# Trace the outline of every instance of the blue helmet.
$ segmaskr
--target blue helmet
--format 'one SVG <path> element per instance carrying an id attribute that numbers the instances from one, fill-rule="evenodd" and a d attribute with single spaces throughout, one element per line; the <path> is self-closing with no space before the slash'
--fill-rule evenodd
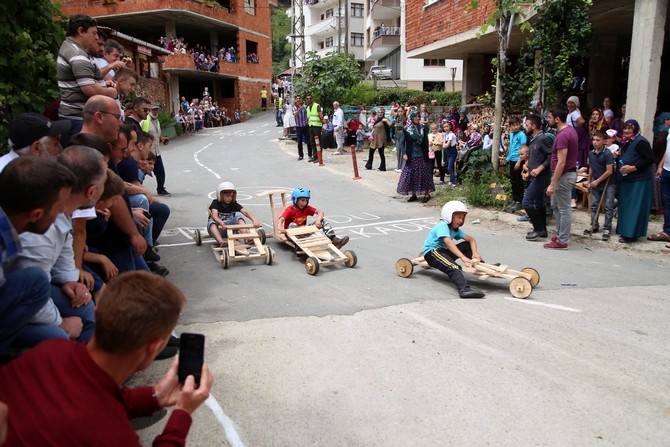
<path id="1" fill-rule="evenodd" d="M 304 187 L 299 187 L 295 189 L 294 190 L 291 195 L 291 200 L 294 205 L 296 204 L 298 199 L 301 198 L 306 198 L 309 200 L 311 196 L 310 190 Z"/>

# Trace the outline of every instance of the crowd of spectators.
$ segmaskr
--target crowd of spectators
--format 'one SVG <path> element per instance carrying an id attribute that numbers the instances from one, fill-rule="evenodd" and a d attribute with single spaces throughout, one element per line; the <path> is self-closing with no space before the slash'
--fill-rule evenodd
<path id="1" fill-rule="evenodd" d="M 197 70 L 214 72 L 218 72 L 219 63 L 237 63 L 238 59 L 237 52 L 233 46 L 228 46 L 224 45 L 213 52 L 205 45 L 198 43 L 192 47 L 185 41 L 183 37 L 160 37 L 159 41 L 159 45 L 164 48 L 175 53 L 182 54 L 189 54 L 193 56 L 194 62 Z M 248 57 L 248 62 L 258 63 L 257 56 L 253 61 Z"/>

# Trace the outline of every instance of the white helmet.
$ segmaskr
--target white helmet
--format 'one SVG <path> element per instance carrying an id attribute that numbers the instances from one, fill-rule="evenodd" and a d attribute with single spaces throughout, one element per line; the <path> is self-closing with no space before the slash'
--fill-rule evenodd
<path id="1" fill-rule="evenodd" d="M 468 209 L 464 203 L 460 201 L 449 201 L 442 207 L 441 214 L 441 220 L 445 221 L 447 224 L 451 224 L 453 213 L 457 212 L 461 212 L 468 213 Z"/>
<path id="2" fill-rule="evenodd" d="M 234 185 L 230 182 L 223 182 L 218 185 L 217 192 L 217 200 L 221 200 L 221 193 L 224 191 L 233 191 L 233 202 L 236 201 L 236 190 Z"/>

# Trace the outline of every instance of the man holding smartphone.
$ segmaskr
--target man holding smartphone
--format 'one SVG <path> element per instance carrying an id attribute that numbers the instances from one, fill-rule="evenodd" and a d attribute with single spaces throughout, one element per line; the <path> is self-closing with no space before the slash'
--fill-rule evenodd
<path id="1" fill-rule="evenodd" d="M 132 389 L 121 386 L 131 375 L 148 367 L 163 348 L 176 324 L 185 301 L 183 293 L 166 279 L 142 270 L 122 274 L 112 279 L 99 299 L 96 312 L 97 322 L 93 337 L 87 345 L 61 339 L 45 341 L 19 358 L 0 368 L 0 400 L 8 405 L 10 414 L 7 438 L 8 445 L 64 445 L 139 446 L 139 439 L 128 419 L 141 416 L 148 416 L 164 407 L 175 406 L 163 432 L 154 441 L 153 446 L 184 445 L 191 423 L 191 414 L 208 398 L 212 383 L 212 376 L 206 365 L 202 364 L 198 386 L 193 375 L 188 375 L 181 385 L 178 378 L 179 360 L 175 359 L 167 373 L 157 385 Z M 96 415 L 83 421 L 81 415 Z"/>

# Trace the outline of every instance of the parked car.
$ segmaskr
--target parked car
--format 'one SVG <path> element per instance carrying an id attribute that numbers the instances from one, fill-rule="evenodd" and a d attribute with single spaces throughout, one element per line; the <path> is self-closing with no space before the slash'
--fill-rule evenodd
<path id="1" fill-rule="evenodd" d="M 373 79 L 374 76 L 378 79 L 392 79 L 392 69 L 384 66 L 372 66 L 368 74 L 368 79 Z"/>

